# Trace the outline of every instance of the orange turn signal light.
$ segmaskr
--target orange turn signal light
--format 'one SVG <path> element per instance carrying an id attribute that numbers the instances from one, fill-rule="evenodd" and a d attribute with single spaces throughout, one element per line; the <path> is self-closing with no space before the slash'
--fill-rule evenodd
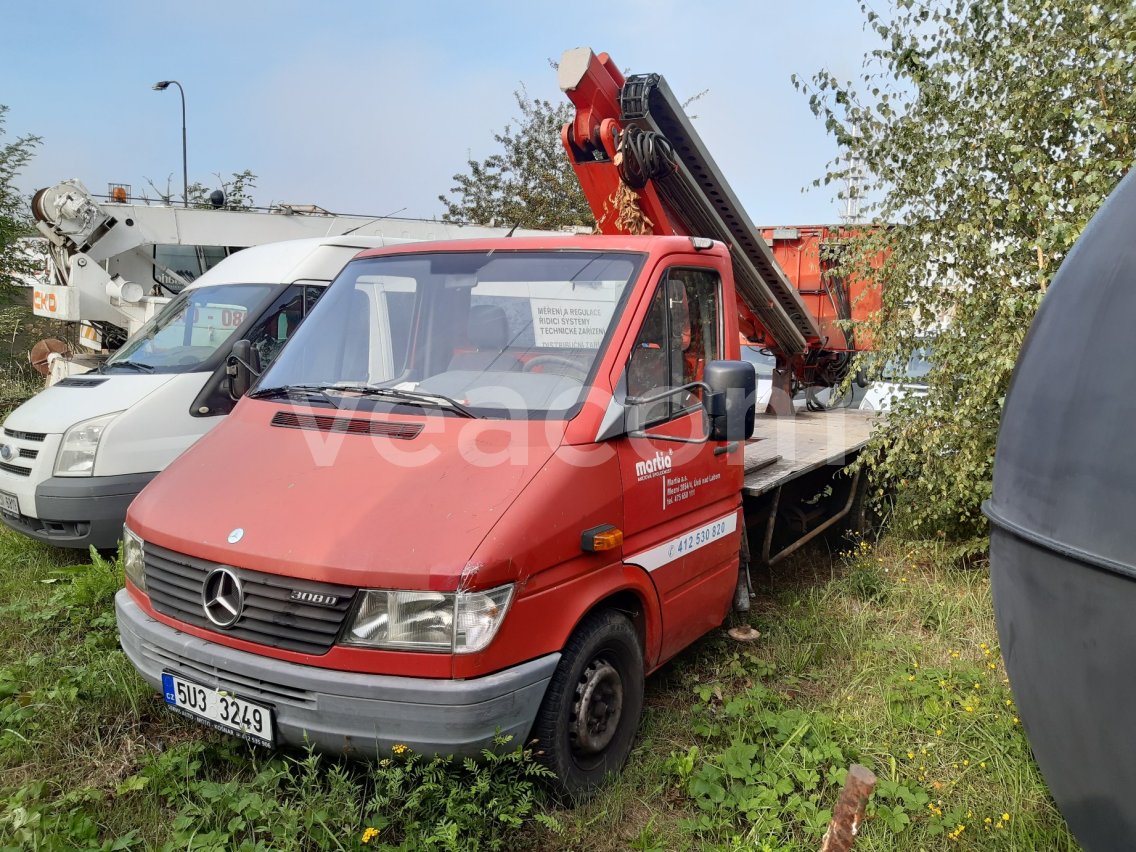
<path id="1" fill-rule="evenodd" d="M 584 531 L 581 536 L 581 548 L 586 552 L 594 552 L 611 550 L 619 548 L 623 542 L 623 534 L 621 530 L 613 525 L 607 524 Z"/>

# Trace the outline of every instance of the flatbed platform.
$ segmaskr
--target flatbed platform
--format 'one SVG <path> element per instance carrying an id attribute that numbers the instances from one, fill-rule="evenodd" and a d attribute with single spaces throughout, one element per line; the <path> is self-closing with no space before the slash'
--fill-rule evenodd
<path id="1" fill-rule="evenodd" d="M 876 413 L 842 408 L 821 412 L 798 411 L 794 417 L 757 416 L 753 437 L 745 445 L 745 474 L 743 492 L 751 497 L 764 494 L 803 474 L 825 465 L 845 465 L 867 444 Z"/>

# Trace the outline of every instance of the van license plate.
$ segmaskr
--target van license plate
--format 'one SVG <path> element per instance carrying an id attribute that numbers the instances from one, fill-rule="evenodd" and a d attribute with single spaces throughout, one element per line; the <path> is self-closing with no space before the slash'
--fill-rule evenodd
<path id="1" fill-rule="evenodd" d="M 260 745 L 271 747 L 273 743 L 273 727 L 272 712 L 270 708 L 244 699 L 221 690 L 209 688 L 167 672 L 162 672 L 162 680 L 164 697 L 167 704 L 173 711 L 225 733 L 230 734 Z"/>
<path id="2" fill-rule="evenodd" d="M 13 515 L 19 516 L 20 512 L 18 499 L 15 495 L 0 491 L 0 511 Z"/>

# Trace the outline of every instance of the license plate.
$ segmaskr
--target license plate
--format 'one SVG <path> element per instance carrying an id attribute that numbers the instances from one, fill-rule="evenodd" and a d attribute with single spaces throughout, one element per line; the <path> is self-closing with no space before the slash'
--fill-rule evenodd
<path id="1" fill-rule="evenodd" d="M 162 677 L 164 698 L 169 707 L 180 714 L 218 730 L 264 746 L 273 746 L 273 727 L 272 712 L 269 707 L 246 700 L 222 690 L 209 688 L 164 671 Z"/>
<path id="2" fill-rule="evenodd" d="M 14 515 L 19 515 L 20 511 L 18 499 L 15 495 L 0 491 L 0 511 Z"/>

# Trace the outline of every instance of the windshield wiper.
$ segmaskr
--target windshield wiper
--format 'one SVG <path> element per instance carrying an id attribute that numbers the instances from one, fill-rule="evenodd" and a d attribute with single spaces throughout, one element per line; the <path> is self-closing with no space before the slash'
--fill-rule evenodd
<path id="1" fill-rule="evenodd" d="M 248 394 L 249 398 L 262 399 L 299 396 L 318 399 L 331 407 L 338 409 L 339 407 L 325 391 L 323 387 L 316 385 L 286 385 L 260 388 Z"/>
<path id="2" fill-rule="evenodd" d="M 438 393 L 388 387 L 378 387 L 360 384 L 334 385 L 329 390 L 353 392 L 368 396 L 374 396 L 408 402 L 419 406 L 430 405 L 449 410 L 468 418 L 475 419 L 479 417 L 464 405 L 453 398 Z"/>
<path id="3" fill-rule="evenodd" d="M 116 367 L 124 367 L 141 372 L 150 373 L 154 372 L 155 367 L 148 364 L 126 360 L 122 360 L 111 363 L 107 363 L 103 365 L 103 369 L 110 369 Z"/>

